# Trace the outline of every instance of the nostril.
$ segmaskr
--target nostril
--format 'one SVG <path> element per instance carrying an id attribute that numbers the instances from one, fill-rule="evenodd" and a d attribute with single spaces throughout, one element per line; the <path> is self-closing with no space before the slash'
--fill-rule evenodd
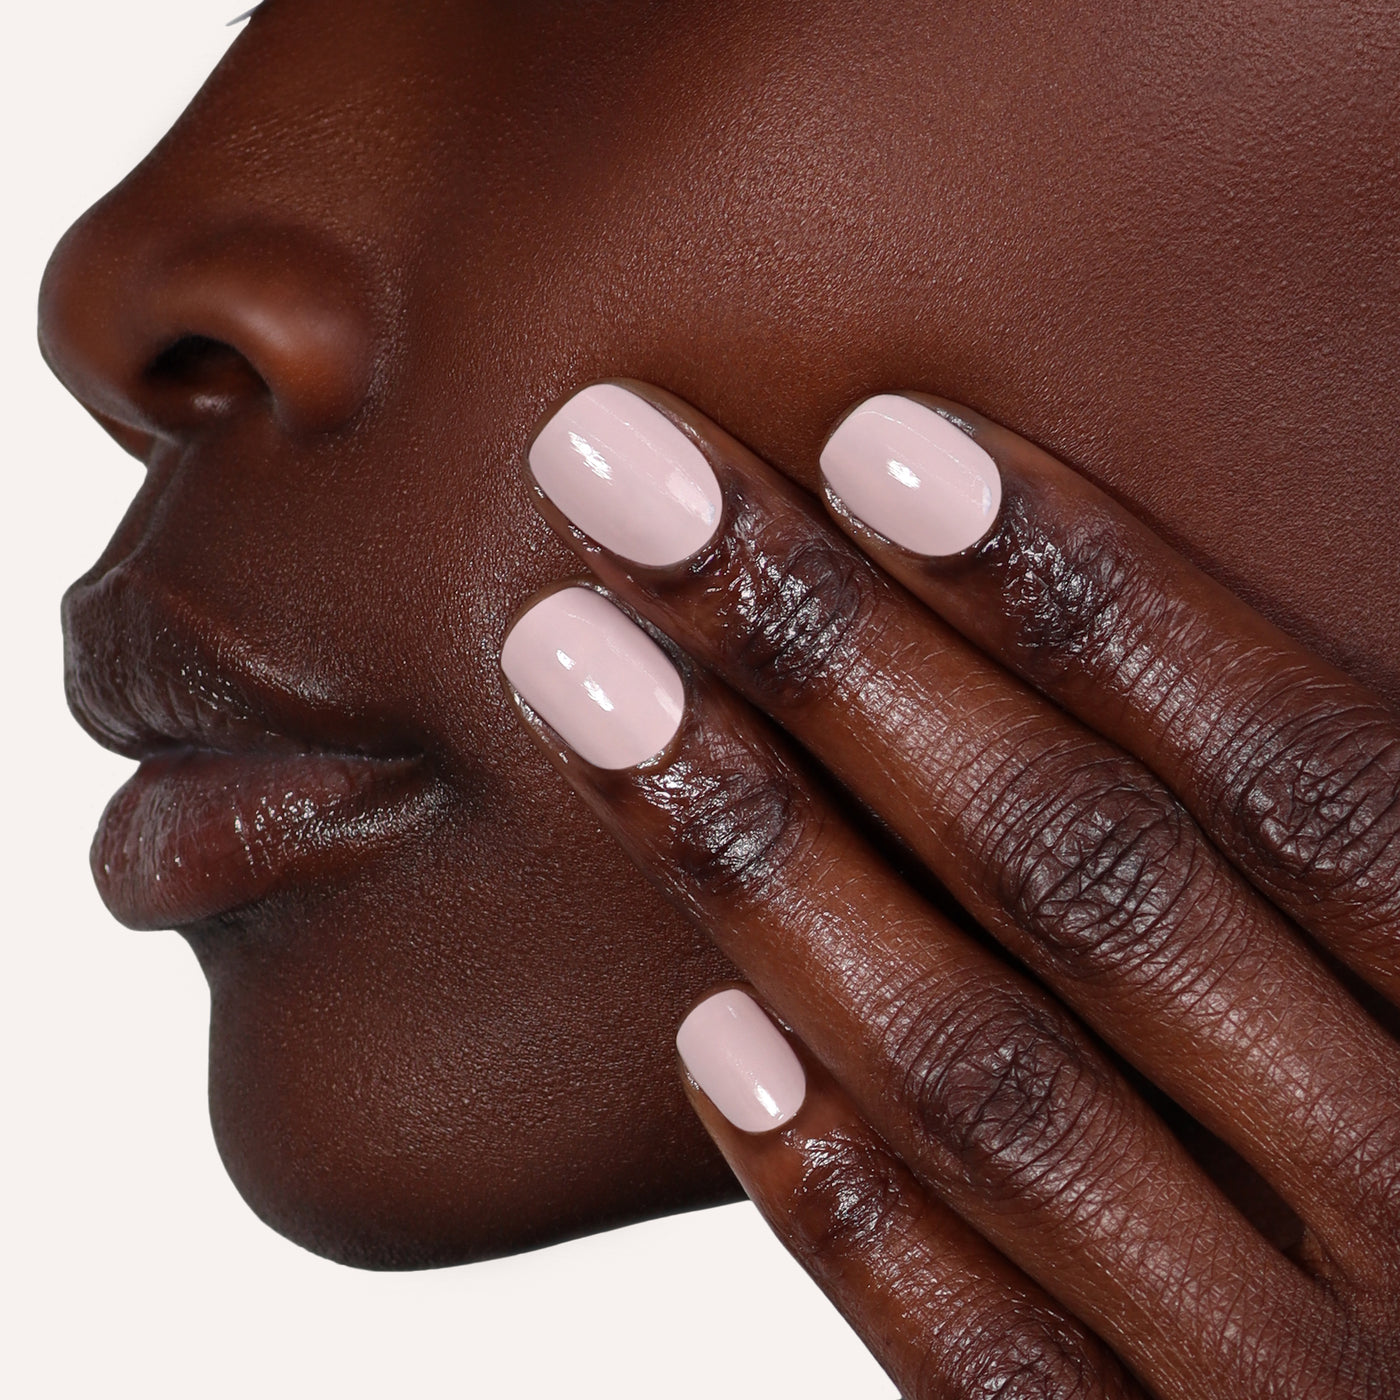
<path id="1" fill-rule="evenodd" d="M 239 351 L 227 343 L 204 335 L 187 333 L 156 354 L 142 374 L 158 417 L 172 426 L 183 419 L 187 427 L 204 420 L 225 416 L 253 398 L 268 398 L 271 392 L 265 380 Z"/>
<path id="2" fill-rule="evenodd" d="M 378 339 L 375 301 L 357 255 L 311 229 L 268 225 L 220 227 L 167 242 L 168 227 L 140 217 L 135 184 L 96 206 L 64 238 L 46 270 L 40 298 L 40 347 L 60 378 L 123 443 L 189 432 L 244 411 L 265 412 L 288 434 L 314 434 L 338 430 L 360 411 L 374 375 Z"/>

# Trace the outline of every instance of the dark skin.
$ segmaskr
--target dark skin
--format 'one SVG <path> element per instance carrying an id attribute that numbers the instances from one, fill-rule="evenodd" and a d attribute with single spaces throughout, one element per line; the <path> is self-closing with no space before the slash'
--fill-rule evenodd
<path id="1" fill-rule="evenodd" d="M 837 522 L 883 573 L 817 518 L 807 497 L 688 405 L 635 384 L 693 438 L 712 464 L 726 498 L 721 528 L 690 560 L 644 569 L 598 546 L 541 497 L 542 510 L 605 585 L 694 657 L 680 732 L 650 761 L 613 772 L 582 761 L 526 702 L 520 712 L 545 753 L 677 905 L 704 924 L 801 1042 L 813 1085 L 795 1118 L 774 1135 L 736 1131 L 690 1082 L 699 1113 L 780 1235 L 843 1309 L 908 1397 L 973 1397 L 1016 1379 L 1034 1395 L 1137 1396 L 1119 1361 L 1155 1396 L 1391 1396 L 1399 1382 L 1400 1046 L 1352 997 L 1324 950 L 1400 1006 L 1400 723 L 1374 694 L 1303 649 L 1192 566 L 1098 490 L 1023 439 L 956 404 L 920 399 L 957 420 L 997 463 L 1004 495 L 997 519 L 977 546 L 933 560 L 890 543 L 824 493 Z M 1245 1159 L 1304 1226 L 1290 1259 L 1217 1191 L 1081 1023 Z M 874 849 L 798 752 L 754 711 L 764 711 L 897 838 L 1033 977 L 1007 966 L 969 927 L 930 906 Z"/>
<path id="2" fill-rule="evenodd" d="M 524 596 L 578 568 L 531 509 L 518 463 L 540 414 L 585 381 L 621 373 L 669 388 L 798 486 L 814 491 L 824 434 L 853 401 L 891 387 L 936 392 L 1051 450 L 1250 605 L 1393 705 L 1400 700 L 1400 598 L 1391 477 L 1399 328 L 1394 19 L 1376 10 L 1109 6 L 869 6 L 745 5 L 715 24 L 713 6 L 384 4 L 270 0 L 167 140 L 64 239 L 44 282 L 40 340 L 58 374 L 150 472 L 112 547 L 66 602 L 74 708 L 109 743 L 102 697 L 169 633 L 210 672 L 277 691 L 267 727 L 340 749 L 408 756 L 429 774 L 429 796 L 367 860 L 269 883 L 256 899 L 184 924 L 212 985 L 211 1104 L 221 1153 L 251 1206 L 278 1229 L 329 1256 L 378 1268 L 453 1263 L 734 1195 L 735 1185 L 675 1085 L 671 1036 L 688 1005 L 736 966 L 638 871 L 538 756 L 502 694 L 495 660 L 508 617 Z M 1146 1375 L 1164 1366 L 1107 1322 L 1098 1280 L 1054 1301 Z M 1243 1202 L 1272 1238 L 1316 1262 L 1311 1235 L 1262 1183 Z M 1217 1121 L 1183 1084 L 1160 1084 L 1245 1154 L 1266 1100 Z M 1209 1136 L 1172 1119 L 1233 1190 L 1254 1178 Z M 1088 726 L 1129 753 L 1139 742 L 1096 713 Z M 1003 1247 L 995 1227 L 964 1199 L 950 1207 Z M 1056 1004 L 1074 999 L 1017 947 Z M 118 915 L 146 923 L 125 891 L 106 886 Z M 1320 1038 L 1334 1023 L 1325 999 L 1314 1008 Z M 1006 638 L 971 639 L 999 661 Z"/>

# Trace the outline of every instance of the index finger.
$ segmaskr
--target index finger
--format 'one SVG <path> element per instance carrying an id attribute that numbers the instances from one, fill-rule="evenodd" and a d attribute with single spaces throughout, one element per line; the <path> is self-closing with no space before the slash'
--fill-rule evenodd
<path id="1" fill-rule="evenodd" d="M 833 431 L 823 452 L 827 503 L 838 524 L 875 560 L 975 645 L 1154 770 L 1252 883 L 1365 979 L 1400 1005 L 1400 723 L 1379 697 L 1309 651 L 1191 563 L 1093 484 L 1023 438 L 962 406 L 914 393 L 880 395 L 857 406 Z M 956 513 L 960 473 L 981 479 L 998 504 L 992 511 Z M 896 465 L 918 488 L 889 487 Z M 944 523 L 941 536 L 924 517 Z"/>

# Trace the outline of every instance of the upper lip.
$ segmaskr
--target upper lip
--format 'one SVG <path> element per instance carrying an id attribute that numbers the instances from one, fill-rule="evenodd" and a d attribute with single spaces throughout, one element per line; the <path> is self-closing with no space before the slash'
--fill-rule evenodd
<path id="1" fill-rule="evenodd" d="M 229 753 L 306 752 L 320 750 L 367 758 L 398 759 L 420 756 L 406 747 L 384 745 L 382 726 L 369 727 L 367 721 L 287 680 L 242 637 L 206 622 L 179 594 L 156 585 L 128 562 L 72 586 L 63 600 L 67 702 L 78 721 L 100 744 L 139 760 L 186 747 Z"/>

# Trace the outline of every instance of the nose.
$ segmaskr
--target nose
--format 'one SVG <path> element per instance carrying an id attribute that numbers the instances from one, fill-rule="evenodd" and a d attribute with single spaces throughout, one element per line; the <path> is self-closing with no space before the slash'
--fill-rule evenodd
<path id="1" fill-rule="evenodd" d="M 363 405 L 373 372 L 374 328 L 354 262 L 343 249 L 308 229 L 268 222 L 190 227 L 175 209 L 153 208 L 117 189 L 70 228 L 50 259 L 40 288 L 40 348 L 60 379 L 126 447 L 144 457 L 152 439 L 179 439 L 238 413 L 268 412 L 282 430 L 295 436 L 328 432 L 344 426 Z"/>

